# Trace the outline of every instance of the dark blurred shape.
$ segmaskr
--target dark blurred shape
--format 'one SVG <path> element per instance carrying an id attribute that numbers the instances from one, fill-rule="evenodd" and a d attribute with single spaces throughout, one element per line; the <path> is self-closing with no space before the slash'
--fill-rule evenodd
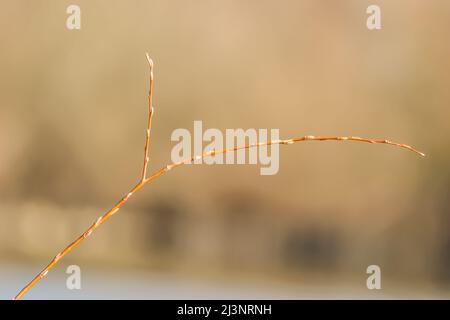
<path id="1" fill-rule="evenodd" d="M 310 224 L 303 226 L 293 226 L 287 230 L 283 248 L 283 256 L 287 264 L 291 267 L 300 269 L 303 268 L 318 270 L 329 270 L 337 267 L 337 259 L 341 250 L 339 239 L 335 231 L 318 225 Z"/>

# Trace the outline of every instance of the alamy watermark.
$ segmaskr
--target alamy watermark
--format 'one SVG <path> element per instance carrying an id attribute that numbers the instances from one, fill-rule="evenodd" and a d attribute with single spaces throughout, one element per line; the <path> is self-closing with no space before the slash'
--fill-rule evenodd
<path id="1" fill-rule="evenodd" d="M 279 140 L 279 129 L 270 129 L 270 137 L 268 129 L 226 129 L 224 135 L 220 129 L 210 128 L 204 131 L 202 121 L 194 121 L 193 127 L 193 137 L 188 129 L 181 128 L 177 129 L 172 132 L 171 141 L 179 142 L 172 148 L 171 155 L 172 162 L 180 162 L 190 158 L 194 155 L 197 156 L 207 152 L 216 151 L 260 143 L 265 142 L 270 140 L 274 141 Z M 268 146 L 263 145 L 246 149 L 240 149 L 235 152 L 216 154 L 208 157 L 195 159 L 192 163 L 195 164 L 257 164 L 261 164 L 260 175 L 273 175 L 277 173 L 279 169 L 279 144 L 272 144 Z M 203 146 L 204 141 L 209 144 Z"/>
<path id="2" fill-rule="evenodd" d="M 381 268 L 377 265 L 371 265 L 367 267 L 366 272 L 366 273 L 371 275 L 367 278 L 366 285 L 369 290 L 377 289 L 377 290 L 381 289 Z"/>
<path id="3" fill-rule="evenodd" d="M 366 21 L 366 25 L 369 30 L 380 30 L 381 28 L 381 10 L 379 6 L 377 5 L 371 5 L 367 7 L 366 12 L 368 14 L 370 14 L 367 19 Z"/>
<path id="4" fill-rule="evenodd" d="M 69 275 L 66 280 L 66 285 L 67 289 L 72 290 L 76 289 L 79 290 L 81 289 L 81 268 L 77 265 L 71 265 L 67 267 L 66 272 Z"/>
<path id="5" fill-rule="evenodd" d="M 70 15 L 66 18 L 66 25 L 67 29 L 72 30 L 77 30 L 81 29 L 81 10 L 79 6 L 77 5 L 69 5 L 66 10 L 66 13 Z"/>

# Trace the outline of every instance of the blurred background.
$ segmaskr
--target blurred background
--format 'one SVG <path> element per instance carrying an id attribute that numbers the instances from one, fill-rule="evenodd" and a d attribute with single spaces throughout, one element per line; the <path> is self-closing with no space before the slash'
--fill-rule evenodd
<path id="1" fill-rule="evenodd" d="M 424 158 L 391 146 L 356 143 L 314 142 L 280 147 L 280 169 L 277 175 L 261 176 L 257 165 L 199 165 L 180 168 L 144 187 L 117 214 L 67 256 L 25 298 L 75 299 L 110 298 L 450 298 L 450 194 L 449 155 L 450 47 L 450 1 L 368 1 L 354 0 L 332 1 L 100 1 L 0 1 L 0 299 L 10 299 L 61 250 L 135 185 L 141 173 L 147 114 L 148 68 L 144 53 L 148 50 L 155 63 L 155 114 L 152 135 L 150 172 L 170 162 L 171 132 L 178 128 L 193 129 L 193 120 L 202 120 L 205 128 L 279 128 L 281 138 L 308 135 L 351 135 L 388 139 L 413 145 L 428 155 Z M 66 268 L 74 263 L 82 269 L 82 290 L 66 289 Z M 72 3 L 81 7 L 81 30 L 66 29 L 67 7 Z M 366 289 L 366 269 L 370 265 L 381 266 L 381 290 Z M 380 5 L 382 29 L 371 31 L 366 27 L 368 5 Z"/>

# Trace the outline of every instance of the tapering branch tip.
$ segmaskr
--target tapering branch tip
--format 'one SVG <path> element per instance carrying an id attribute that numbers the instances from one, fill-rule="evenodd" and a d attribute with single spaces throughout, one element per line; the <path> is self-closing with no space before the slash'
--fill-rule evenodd
<path id="1" fill-rule="evenodd" d="M 150 57 L 148 53 L 146 51 L 146 56 L 149 66 L 152 71 L 153 68 L 153 61 Z"/>

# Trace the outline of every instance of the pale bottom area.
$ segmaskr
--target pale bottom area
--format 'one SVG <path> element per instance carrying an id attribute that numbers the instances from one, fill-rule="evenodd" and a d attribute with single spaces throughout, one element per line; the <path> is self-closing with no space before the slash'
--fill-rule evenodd
<path id="1" fill-rule="evenodd" d="M 25 295 L 25 299 L 411 299 L 436 299 L 449 298 L 448 294 L 436 290 L 400 287 L 377 290 L 369 290 L 364 286 L 351 284 L 353 280 L 340 282 L 311 284 L 311 280 L 306 284 L 301 281 L 289 283 L 268 282 L 243 279 L 233 279 L 215 278 L 209 275 L 203 276 L 191 276 L 156 273 L 138 269 L 111 269 L 105 270 L 98 267 L 86 267 L 82 269 L 80 290 L 69 290 L 66 286 L 66 281 L 69 276 L 63 268 L 57 268 L 50 273 Z M 37 274 L 39 267 L 20 264 L 0 264 L 0 299 L 11 299 L 33 275 Z"/>

